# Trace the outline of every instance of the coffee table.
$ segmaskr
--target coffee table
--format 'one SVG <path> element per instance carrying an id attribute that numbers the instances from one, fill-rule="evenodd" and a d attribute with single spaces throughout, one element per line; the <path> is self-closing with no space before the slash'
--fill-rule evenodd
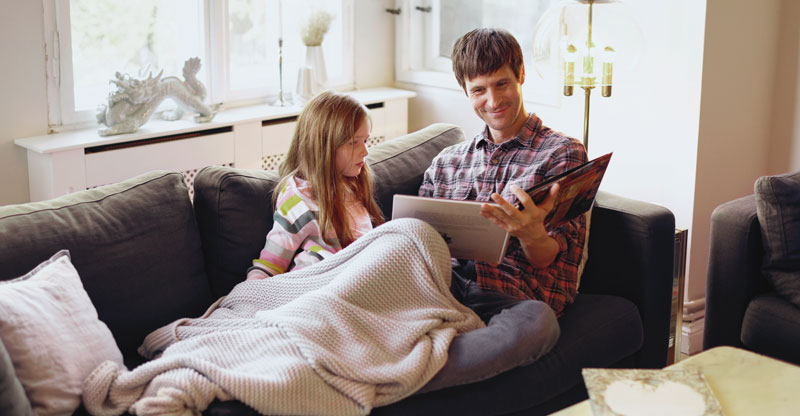
<path id="1" fill-rule="evenodd" d="M 726 416 L 751 415 L 800 415 L 800 366 L 791 364 L 734 347 L 723 346 L 710 349 L 667 367 L 671 369 L 696 370 L 702 372 L 719 401 Z M 552 414 L 559 416 L 592 416 L 592 412 L 589 399 Z"/>

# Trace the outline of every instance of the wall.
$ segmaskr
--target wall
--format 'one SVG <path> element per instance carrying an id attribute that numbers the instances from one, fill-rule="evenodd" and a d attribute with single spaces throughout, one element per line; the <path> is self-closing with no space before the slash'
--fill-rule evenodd
<path id="1" fill-rule="evenodd" d="M 702 98 L 697 155 L 695 203 L 692 226 L 693 231 L 688 291 L 690 299 L 704 296 L 711 214 L 714 208 L 724 202 L 753 193 L 753 185 L 756 178 L 767 173 L 774 114 L 786 110 L 777 105 L 773 97 L 777 67 L 782 1 L 774 0 L 760 2 L 719 0 L 708 0 L 705 37 L 704 70 L 702 84 Z"/>
<path id="2" fill-rule="evenodd" d="M 394 23 L 393 15 L 385 12 L 386 8 L 394 7 L 394 0 L 355 0 L 355 19 L 354 50 L 355 62 L 354 66 L 356 85 L 356 89 L 385 86 L 392 85 L 394 78 L 393 74 L 394 68 Z"/>
<path id="3" fill-rule="evenodd" d="M 800 170 L 800 24 L 800 2 L 793 0 L 785 0 L 781 3 L 780 16 L 780 29 L 777 50 L 777 63 L 775 71 L 772 136 L 768 167 L 768 174 L 775 174 L 789 171 Z"/>
<path id="4" fill-rule="evenodd" d="M 0 102 L 0 179 L 0 205 L 28 202 L 27 158 L 25 150 L 13 144 L 14 138 L 45 134 L 47 130 L 47 110 L 42 11 L 42 1 L 2 1 L 0 5 L 0 56 L 4 56 L 0 81 L 0 94 L 3 98 Z"/>

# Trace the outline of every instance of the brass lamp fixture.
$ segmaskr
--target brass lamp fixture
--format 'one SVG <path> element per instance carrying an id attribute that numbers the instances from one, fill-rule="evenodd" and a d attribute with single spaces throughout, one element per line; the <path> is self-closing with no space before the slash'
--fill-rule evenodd
<path id="1" fill-rule="evenodd" d="M 533 58 L 537 72 L 546 80 L 558 80 L 563 86 L 563 95 L 572 96 L 576 86 L 584 89 L 584 132 L 583 143 L 588 152 L 588 136 L 590 99 L 592 90 L 598 86 L 603 97 L 611 97 L 615 73 L 620 69 L 630 71 L 634 68 L 643 49 L 643 34 L 632 11 L 620 0 L 570 0 L 559 2 L 546 11 L 538 23 L 534 33 L 533 46 Z"/>

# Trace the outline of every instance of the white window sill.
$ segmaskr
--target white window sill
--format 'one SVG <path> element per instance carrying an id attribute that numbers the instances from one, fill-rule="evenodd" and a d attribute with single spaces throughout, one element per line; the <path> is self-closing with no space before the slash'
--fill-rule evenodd
<path id="1" fill-rule="evenodd" d="M 134 133 L 102 137 L 97 133 L 101 126 L 66 131 L 45 135 L 14 139 L 15 144 L 33 152 L 44 154 L 82 148 L 129 142 L 160 137 L 222 128 L 255 121 L 275 120 L 298 116 L 302 109 L 298 106 L 280 107 L 261 104 L 220 111 L 212 121 L 207 123 L 196 123 L 189 117 L 174 121 L 165 121 L 153 117 Z M 373 88 L 346 92 L 366 105 L 397 99 L 408 99 L 416 96 L 416 92 L 391 88 Z"/>

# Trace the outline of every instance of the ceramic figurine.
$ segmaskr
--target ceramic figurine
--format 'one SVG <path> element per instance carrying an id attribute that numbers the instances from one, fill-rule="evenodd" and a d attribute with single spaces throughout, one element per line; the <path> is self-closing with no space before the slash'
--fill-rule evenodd
<path id="1" fill-rule="evenodd" d="M 195 121 L 199 123 L 211 121 L 216 113 L 216 109 L 203 103 L 206 93 L 205 86 L 195 77 L 201 66 L 199 58 L 195 57 L 187 60 L 184 65 L 183 72 L 184 80 L 171 76 L 162 79 L 163 70 L 154 78 L 151 72 L 146 79 L 135 79 L 126 74 L 120 74 L 118 71 L 110 82 L 117 86 L 117 90 L 108 96 L 108 105 L 102 104 L 98 107 L 97 116 L 98 123 L 108 127 L 98 130 L 99 135 L 106 136 L 134 132 L 142 125 L 146 123 L 164 99 L 173 99 L 179 106 L 175 111 L 162 113 L 162 118 L 169 120 L 176 120 L 181 118 L 184 110 L 196 113 Z"/>

